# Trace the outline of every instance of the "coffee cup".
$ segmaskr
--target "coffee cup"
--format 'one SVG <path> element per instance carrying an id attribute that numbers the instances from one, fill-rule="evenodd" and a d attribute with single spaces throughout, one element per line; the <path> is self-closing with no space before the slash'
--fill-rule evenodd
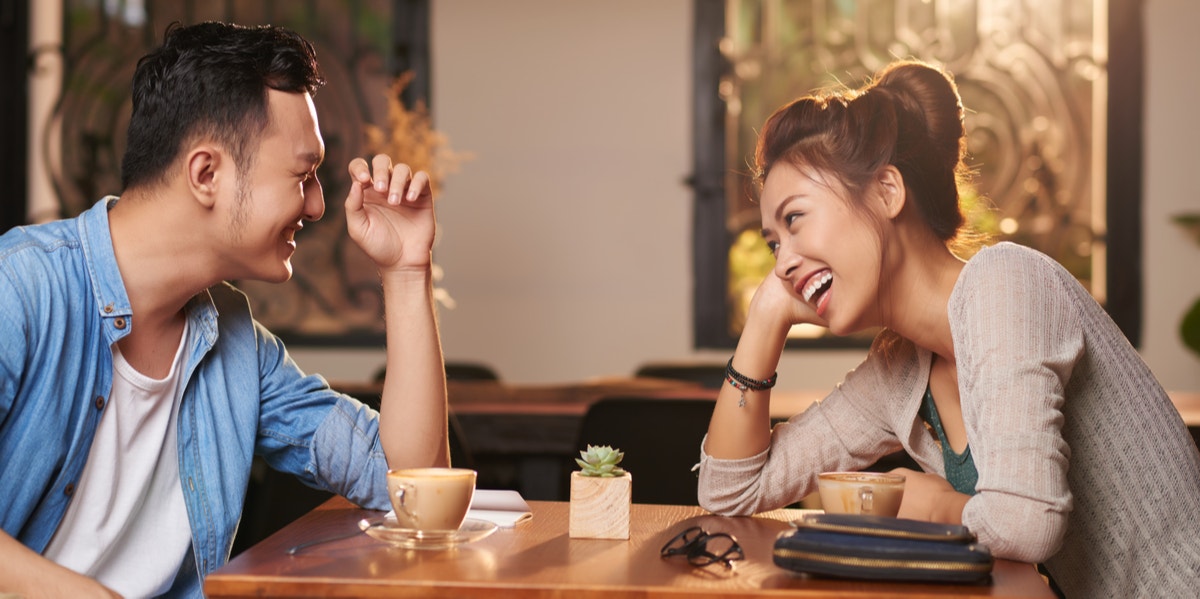
<path id="1" fill-rule="evenodd" d="M 464 520 L 473 497 L 477 473 L 470 469 L 432 467 L 392 470 L 387 472 L 387 484 L 390 500 L 399 526 L 424 532 L 458 530 Z"/>
<path id="2" fill-rule="evenodd" d="M 863 472 L 829 472 L 818 475 L 818 489 L 823 509 L 828 513 L 862 514 L 895 517 L 899 510 L 904 491 L 905 477 L 900 474 Z"/>

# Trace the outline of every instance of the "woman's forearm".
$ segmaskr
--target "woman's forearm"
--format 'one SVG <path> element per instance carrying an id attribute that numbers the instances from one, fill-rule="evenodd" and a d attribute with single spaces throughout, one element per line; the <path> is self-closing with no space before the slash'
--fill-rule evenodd
<path id="1" fill-rule="evenodd" d="M 770 390 L 744 390 L 729 384 L 723 384 L 719 394 L 704 449 L 707 454 L 718 459 L 736 459 L 757 455 L 768 447 L 770 440 Z M 756 318 L 752 315 L 747 321 L 732 359 L 733 369 L 749 378 L 763 380 L 773 376 L 776 372 L 785 342 L 788 328 L 767 318 Z"/>

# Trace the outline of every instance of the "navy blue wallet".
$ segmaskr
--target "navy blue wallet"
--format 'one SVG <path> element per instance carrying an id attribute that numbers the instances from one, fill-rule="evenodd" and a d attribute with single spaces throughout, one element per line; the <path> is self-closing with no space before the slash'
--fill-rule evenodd
<path id="1" fill-rule="evenodd" d="M 796 529 L 781 533 L 774 543 L 773 560 L 776 565 L 792 572 L 831 577 L 873 580 L 969 583 L 989 582 L 994 561 L 988 548 L 978 543 L 968 527 L 878 516 L 842 514 L 810 514 L 792 523 Z"/>

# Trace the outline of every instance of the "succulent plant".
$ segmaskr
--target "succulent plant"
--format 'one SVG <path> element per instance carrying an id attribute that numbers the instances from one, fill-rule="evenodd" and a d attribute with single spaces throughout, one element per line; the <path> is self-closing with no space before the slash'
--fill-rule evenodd
<path id="1" fill-rule="evenodd" d="M 603 477 L 607 478 L 624 476 L 627 472 L 617 465 L 624 457 L 623 452 L 610 446 L 598 446 L 588 445 L 586 450 L 580 452 L 580 457 L 575 460 L 582 470 L 580 475 L 592 477 Z"/>

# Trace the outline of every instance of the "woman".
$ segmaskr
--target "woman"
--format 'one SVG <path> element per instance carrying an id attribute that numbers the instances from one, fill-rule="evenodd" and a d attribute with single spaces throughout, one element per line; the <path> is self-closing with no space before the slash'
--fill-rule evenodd
<path id="1" fill-rule="evenodd" d="M 965 263 L 952 251 L 964 235 L 957 185 L 965 173 L 961 98 L 950 76 L 931 66 L 909 61 L 891 64 L 863 89 L 795 100 L 767 120 L 756 151 L 763 235 L 777 258 L 774 273 L 757 289 L 703 446 L 699 487 L 700 505 L 720 514 L 745 515 L 788 505 L 815 490 L 818 472 L 861 469 L 902 448 L 925 470 L 909 472 L 900 517 L 968 525 L 997 557 L 1042 563 L 1060 592 L 1072 597 L 1191 596 L 1200 576 L 1200 455 L 1173 405 L 1139 355 L 1092 297 L 1066 270 L 1042 253 L 1006 242 L 982 249 Z M 824 401 L 770 429 L 768 399 L 788 330 L 798 322 L 822 325 L 839 335 L 884 326 L 866 358 Z"/>

